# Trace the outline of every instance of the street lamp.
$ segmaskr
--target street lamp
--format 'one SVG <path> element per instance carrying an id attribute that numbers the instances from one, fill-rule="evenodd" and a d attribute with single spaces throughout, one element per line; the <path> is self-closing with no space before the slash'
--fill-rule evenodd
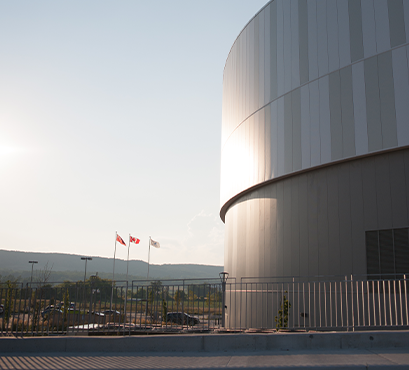
<path id="1" fill-rule="evenodd" d="M 81 260 L 85 260 L 85 270 L 84 279 L 84 283 L 85 285 L 86 277 L 87 262 L 88 260 L 92 260 L 92 258 L 91 257 L 81 257 Z"/>
<path id="2" fill-rule="evenodd" d="M 30 264 L 32 264 L 31 280 L 31 284 L 32 283 L 33 277 L 33 268 L 34 264 L 36 264 L 39 262 L 35 260 L 29 261 Z"/>
<path id="3" fill-rule="evenodd" d="M 84 311 L 83 320 L 85 316 L 85 310 L 86 306 L 85 301 L 85 290 L 86 290 L 85 286 L 86 276 L 87 262 L 88 260 L 92 260 L 92 258 L 90 257 L 81 257 L 81 260 L 85 260 L 85 265 L 84 282 L 84 290 L 83 297 L 84 307 Z"/>
<path id="4" fill-rule="evenodd" d="M 97 278 L 97 275 L 92 275 L 90 276 L 91 286 L 91 294 L 90 299 L 89 316 L 89 323 L 91 322 L 91 318 L 92 302 L 93 304 L 92 300 L 94 293 L 98 290 L 94 289 L 94 283 Z M 95 297 L 94 304 L 94 308 L 93 312 L 95 313 L 95 307 L 96 299 Z M 93 321 L 95 322 L 95 315 L 94 313 Z"/>
<path id="5" fill-rule="evenodd" d="M 220 272 L 219 275 L 220 278 L 222 283 L 222 327 L 225 328 L 225 307 L 226 309 L 225 302 L 225 298 L 226 284 L 229 274 L 228 272 Z"/>

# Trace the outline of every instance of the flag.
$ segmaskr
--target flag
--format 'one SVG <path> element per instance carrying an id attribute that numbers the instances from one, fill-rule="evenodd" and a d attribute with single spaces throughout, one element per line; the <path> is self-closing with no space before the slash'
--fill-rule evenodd
<path id="1" fill-rule="evenodd" d="M 132 242 L 136 244 L 138 244 L 140 241 L 140 239 L 130 236 L 130 242 Z"/>
<path id="2" fill-rule="evenodd" d="M 126 245 L 122 238 L 117 234 L 116 241 L 117 241 L 124 245 L 125 247 Z"/>
<path id="3" fill-rule="evenodd" d="M 150 245 L 151 245 L 156 248 L 160 248 L 160 244 L 152 239 L 150 241 Z"/>

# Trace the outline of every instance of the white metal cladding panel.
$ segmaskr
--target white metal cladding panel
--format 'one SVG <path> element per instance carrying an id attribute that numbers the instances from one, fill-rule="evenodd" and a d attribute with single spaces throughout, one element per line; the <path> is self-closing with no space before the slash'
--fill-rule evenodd
<path id="1" fill-rule="evenodd" d="M 250 27 L 246 27 L 245 32 L 245 39 L 244 54 L 245 66 L 243 70 L 245 71 L 245 79 L 244 94 L 245 98 L 244 105 L 245 109 L 243 118 L 241 119 L 244 119 L 249 116 L 251 111 L 249 106 L 250 102 L 250 88 L 251 90 L 250 83 L 250 41 L 249 37 L 250 31 Z"/>
<path id="2" fill-rule="evenodd" d="M 375 21 L 376 35 L 377 53 L 380 53 L 390 49 L 390 34 L 389 27 L 388 10 L 387 1 L 383 0 L 374 0 L 374 7 Z"/>
<path id="3" fill-rule="evenodd" d="M 277 148 L 278 170 L 278 176 L 285 175 L 284 158 L 284 149 L 285 151 L 284 144 L 284 97 L 277 100 L 277 135 L 278 139 Z"/>
<path id="4" fill-rule="evenodd" d="M 243 137 L 242 143 L 245 151 L 244 153 L 245 155 L 244 159 L 246 166 L 247 172 L 240 173 L 240 168 L 237 168 L 238 172 L 237 176 L 242 178 L 241 182 L 244 184 L 244 188 L 250 184 L 251 184 L 251 176 L 253 172 L 253 168 L 256 163 L 253 157 L 253 136 L 252 134 L 253 130 L 250 124 L 250 118 L 243 123 L 243 124 L 237 132 L 242 133 Z"/>
<path id="5" fill-rule="evenodd" d="M 261 152 L 259 142 L 260 135 L 259 116 L 257 112 L 256 114 L 252 116 L 253 120 L 250 120 L 251 126 L 249 127 L 253 127 L 254 132 L 253 143 L 253 155 L 255 159 L 255 164 L 253 168 L 253 174 L 252 178 L 256 181 L 254 182 L 257 183 L 261 182 L 259 178 L 260 164 L 261 163 L 263 163 L 264 157 L 264 155 L 260 156 Z"/>
<path id="6" fill-rule="evenodd" d="M 310 80 L 315 80 L 318 76 L 318 48 L 317 27 L 316 4 L 316 0 L 311 0 L 307 2 L 308 16 L 308 47 L 309 69 L 309 76 Z"/>
<path id="7" fill-rule="evenodd" d="M 405 145 L 409 145 L 409 86 L 408 65 L 407 52 L 409 47 L 403 47 L 393 50 L 392 56 L 395 96 L 395 103 L 397 127 L 397 137 L 399 146 Z"/>
<path id="8" fill-rule="evenodd" d="M 260 179 L 260 164 L 264 164 L 264 152 L 260 152 L 265 148 L 260 148 L 260 136 L 261 136 L 259 123 L 260 119 L 258 112 L 257 113 L 253 115 L 253 121 L 251 122 L 253 127 L 254 127 L 254 141 L 253 154 L 256 161 L 254 168 L 253 179 L 255 179 L 256 184 L 257 183 L 264 181 Z"/>
<path id="9" fill-rule="evenodd" d="M 269 34 L 270 40 L 269 47 L 270 45 L 270 64 L 271 68 L 270 73 L 270 101 L 271 101 L 277 98 L 277 80 L 278 77 L 277 72 L 277 61 L 278 63 L 277 54 L 277 3 L 274 1 L 271 5 L 269 14 L 270 16 L 270 26 L 269 30 L 270 30 Z"/>
<path id="10" fill-rule="evenodd" d="M 321 149 L 321 164 L 331 162 L 331 145 L 330 122 L 329 97 L 329 79 L 328 75 L 318 80 L 319 86 L 319 103 L 320 127 Z"/>
<path id="11" fill-rule="evenodd" d="M 407 226 L 409 209 L 405 199 L 405 179 L 402 175 L 409 166 L 408 150 L 371 157 L 303 174 L 291 178 L 267 185 L 244 196 L 230 208 L 226 215 L 226 242 L 225 246 L 226 266 L 231 266 L 232 270 L 227 270 L 237 278 L 244 276 L 256 276 L 261 272 L 263 255 L 266 260 L 264 276 L 298 275 L 297 270 L 306 275 L 329 274 L 366 273 L 364 232 L 369 224 L 381 229 Z M 392 205 L 399 205 L 399 211 L 394 210 Z M 293 257 L 299 254 L 299 259 Z"/>
<path id="12" fill-rule="evenodd" d="M 271 177 L 269 178 L 274 178 L 278 176 L 278 124 L 277 122 L 278 118 L 277 114 L 278 114 L 277 100 L 276 100 L 270 104 L 271 126 L 271 150 L 270 148 L 271 154 Z"/>
<path id="13" fill-rule="evenodd" d="M 255 19 L 254 30 L 254 92 L 254 110 L 260 109 L 262 106 L 264 90 L 261 94 L 261 88 L 262 80 L 264 80 L 264 66 L 263 68 L 264 60 L 264 41 L 260 39 L 261 35 L 264 37 L 264 28 L 262 33 L 260 29 L 261 18 L 259 14 Z"/>
<path id="14" fill-rule="evenodd" d="M 339 69 L 339 55 L 338 28 L 337 5 L 337 0 L 326 0 L 327 10 L 327 27 L 328 49 L 328 54 L 329 72 L 335 71 L 335 70 Z"/>
<path id="15" fill-rule="evenodd" d="M 265 160 L 265 166 L 264 168 L 265 180 L 271 179 L 272 178 L 271 167 L 272 169 L 271 156 L 271 147 L 272 143 L 271 132 L 271 107 L 272 106 L 268 105 L 262 114 L 264 114 L 263 121 L 265 133 L 264 139 L 264 143 L 265 153 L 264 152 Z"/>
<path id="16" fill-rule="evenodd" d="M 277 95 L 279 96 L 284 93 L 284 33 L 283 12 L 283 0 L 277 0 Z"/>
<path id="17" fill-rule="evenodd" d="M 337 0 L 337 15 L 338 19 L 339 41 L 339 52 L 340 68 L 345 67 L 351 63 L 350 48 L 349 18 L 348 9 L 348 2 L 344 0 Z"/>
<path id="18" fill-rule="evenodd" d="M 298 52 L 297 50 L 299 56 L 298 61 L 299 66 L 298 70 L 299 78 L 300 79 L 299 84 L 303 84 L 309 82 L 309 74 L 308 51 L 308 13 L 307 0 L 298 0 L 298 15 L 297 19 L 298 29 Z"/>
<path id="19" fill-rule="evenodd" d="M 238 103 L 238 118 L 236 123 L 241 122 L 244 116 L 245 110 L 245 93 L 244 95 L 245 87 L 245 31 L 244 29 L 242 34 L 238 40 L 238 56 L 239 54 L 238 63 L 237 76 L 239 84 L 239 88 L 237 97 Z"/>
<path id="20" fill-rule="evenodd" d="M 364 57 L 366 58 L 372 56 L 376 54 L 376 33 L 375 20 L 374 7 L 373 0 L 361 0 L 362 18 L 363 43 L 364 49 Z"/>
<path id="21" fill-rule="evenodd" d="M 270 58 L 271 54 L 270 44 L 271 46 L 270 31 L 271 24 L 270 21 L 270 9 L 271 5 L 263 12 L 265 17 L 264 43 L 265 50 L 264 55 L 264 81 L 265 79 L 264 86 L 264 97 L 263 106 L 270 102 L 271 98 L 271 62 Z M 276 23 L 274 23 L 274 27 L 276 27 Z"/>
<path id="22" fill-rule="evenodd" d="M 318 58 L 319 76 L 322 76 L 328 73 L 328 50 L 327 27 L 327 16 L 326 9 L 327 7 L 326 0 L 317 0 L 317 23 L 318 45 Z"/>
<path id="23" fill-rule="evenodd" d="M 259 88 L 260 82 L 259 78 L 262 71 L 260 71 L 260 61 L 259 63 L 260 55 L 260 48 L 261 48 L 260 44 L 259 35 L 259 20 L 260 16 L 256 16 L 254 23 L 254 110 L 260 109 L 260 102 L 262 97 L 259 96 Z"/>
<path id="24" fill-rule="evenodd" d="M 238 246 L 241 242 L 237 237 L 238 234 L 237 231 L 238 210 L 234 209 L 232 213 L 233 213 L 232 218 L 233 216 L 233 219 L 231 223 L 233 224 L 232 231 L 233 232 L 232 243 L 233 244 L 231 249 L 232 253 L 231 259 L 232 263 L 232 273 L 236 273 L 236 277 L 238 272 L 237 269 L 237 264 L 238 266 L 237 260 L 238 260 L 237 256 L 238 252 Z"/>
<path id="25" fill-rule="evenodd" d="M 292 113 L 292 95 L 293 94 L 289 93 L 284 96 L 284 125 L 283 123 L 284 131 L 284 168 L 285 174 L 293 172 L 292 161 L 293 163 L 293 151 L 292 138 L 293 134 Z"/>
<path id="26" fill-rule="evenodd" d="M 265 105 L 265 99 L 264 95 L 265 89 L 265 80 L 266 82 L 265 75 L 265 49 L 266 51 L 265 44 L 265 18 L 264 16 L 265 12 L 263 12 L 258 16 L 259 20 L 259 30 L 258 34 L 259 38 L 259 56 L 258 54 L 259 69 L 258 84 L 259 82 L 258 90 L 258 94 L 257 109 Z"/>
<path id="27" fill-rule="evenodd" d="M 248 110 L 246 113 L 246 118 L 256 110 L 255 103 L 255 69 L 256 65 L 255 60 L 255 34 L 254 30 L 255 24 L 255 20 L 250 22 L 247 28 L 248 29 L 247 38 L 247 43 L 248 53 L 247 55 L 249 63 L 247 69 L 249 86 L 248 93 Z"/>
<path id="28" fill-rule="evenodd" d="M 249 170 L 248 165 L 248 160 L 246 160 L 246 154 L 244 153 L 248 153 L 249 148 L 248 139 L 249 139 L 247 133 L 245 132 L 246 126 L 247 128 L 246 123 L 241 124 L 244 127 L 239 127 L 237 130 L 237 142 L 238 142 L 236 147 L 238 151 L 242 152 L 244 156 L 244 158 L 240 158 L 241 162 L 242 161 L 241 165 L 243 166 L 244 165 L 243 169 L 248 170 Z M 246 180 L 243 175 L 241 178 L 238 178 L 235 185 L 236 187 L 245 188 L 246 184 Z"/>
<path id="29" fill-rule="evenodd" d="M 286 1 L 278 0 L 269 5 L 264 11 L 257 16 L 258 32 L 254 32 L 255 20 L 251 22 L 243 31 L 234 45 L 226 65 L 226 80 L 228 84 L 225 114 L 230 122 L 228 131 L 231 131 L 255 110 L 269 103 L 268 95 L 263 99 L 264 90 L 271 88 L 268 82 L 263 90 L 264 83 L 272 78 L 262 72 L 267 69 L 271 73 L 263 61 L 270 62 L 271 53 L 265 53 L 271 42 L 266 43 L 267 39 L 266 35 L 270 36 L 270 29 L 263 20 L 270 17 L 270 9 L 273 5 L 278 8 L 278 18 L 274 25 L 278 27 L 277 39 L 278 53 L 277 58 L 278 70 L 285 73 L 278 73 L 279 83 L 279 96 L 297 87 L 297 83 L 299 79 L 298 36 L 298 4 L 296 0 Z M 314 71 L 317 67 L 319 53 L 320 74 L 346 64 L 350 58 L 349 46 L 348 5 L 345 0 L 317 1 L 307 2 L 308 12 L 309 64 L 311 79 L 316 78 Z M 389 29 L 388 8 L 386 0 L 362 0 L 365 57 L 389 48 Z M 259 88 L 254 92 L 254 56 L 253 49 L 255 41 L 254 36 L 258 33 L 259 49 L 258 77 Z M 406 1 L 403 9 L 408 9 Z M 289 81 L 291 73 L 291 85 Z"/>
<path id="30" fill-rule="evenodd" d="M 301 142 L 302 164 L 302 169 L 308 168 L 311 166 L 310 151 L 310 135 L 311 131 L 310 122 L 309 92 L 308 85 L 304 85 L 301 89 Z"/>
<path id="31" fill-rule="evenodd" d="M 406 40 L 409 41 L 409 2 L 407 1 L 405 1 L 403 2 L 404 12 L 405 30 L 406 36 Z"/>
<path id="32" fill-rule="evenodd" d="M 291 90 L 291 64 L 292 66 L 291 59 L 291 1 L 283 1 L 283 34 L 284 42 L 283 40 L 284 46 L 284 89 L 283 94 Z"/>
<path id="33" fill-rule="evenodd" d="M 266 159 L 268 151 L 266 145 L 265 139 L 266 135 L 266 127 L 265 116 L 266 109 L 262 109 L 257 113 L 259 132 L 258 143 L 259 157 L 261 160 L 259 161 L 258 182 L 262 182 L 270 179 L 266 175 Z M 270 143 L 267 144 L 270 146 Z"/>
<path id="34" fill-rule="evenodd" d="M 298 0 L 291 0 L 291 71 L 292 69 L 291 78 L 291 88 L 293 89 L 297 88 L 300 84 L 300 79 L 299 56 L 299 29 L 298 4 Z"/>
<path id="35" fill-rule="evenodd" d="M 321 144 L 320 133 L 319 110 L 319 96 L 318 81 L 316 80 L 309 84 L 310 111 L 311 127 L 311 133 L 310 131 L 311 139 L 311 166 L 315 166 L 321 164 Z"/>
<path id="36" fill-rule="evenodd" d="M 403 0 L 397 0 L 393 1 L 388 1 L 387 5 L 388 9 L 388 13 L 390 36 L 390 46 L 395 47 L 406 43 L 405 25 L 404 14 Z"/>
<path id="37" fill-rule="evenodd" d="M 255 153 L 254 141 L 254 137 L 255 129 L 253 123 L 255 121 L 250 118 L 245 122 L 245 138 L 244 138 L 247 148 L 247 157 L 248 163 L 247 165 L 249 169 L 248 173 L 243 174 L 244 176 L 245 184 L 249 185 L 250 184 L 254 184 L 256 183 L 254 175 L 255 171 L 255 166 L 259 165 L 254 157 Z"/>
<path id="38" fill-rule="evenodd" d="M 291 93 L 292 97 L 292 128 L 293 132 L 292 137 L 292 152 L 293 150 L 292 157 L 293 161 L 292 165 L 293 171 L 300 170 L 302 167 L 301 134 L 301 96 L 300 89 L 296 89 Z"/>
<path id="39" fill-rule="evenodd" d="M 236 93 L 236 99 L 238 104 L 237 108 L 237 122 L 233 122 L 236 124 L 241 121 L 244 116 L 244 93 L 243 95 L 244 87 L 244 78 L 245 74 L 244 68 L 245 64 L 244 59 L 244 50 L 243 52 L 245 38 L 243 36 L 238 39 L 237 45 L 237 63 L 236 68 L 238 89 Z"/>
<path id="40" fill-rule="evenodd" d="M 345 68 L 340 70 L 341 94 L 341 104 L 342 126 L 343 150 L 342 154 L 343 158 L 355 156 L 356 155 L 355 142 L 355 126 L 353 110 L 353 99 L 352 76 L 352 70 L 351 65 Z"/>
<path id="41" fill-rule="evenodd" d="M 268 5 L 243 31 L 233 46 L 224 71 L 222 144 L 223 148 L 222 171 L 222 198 L 226 201 L 237 193 L 257 183 L 285 174 L 284 155 L 286 148 L 284 137 L 284 94 L 298 87 L 300 78 L 298 0 L 285 1 L 277 0 Z M 328 72 L 351 63 L 349 27 L 350 17 L 347 0 L 308 0 L 307 5 L 309 82 L 300 90 L 300 120 L 301 144 L 299 151 L 302 169 L 331 162 L 331 135 Z M 370 81 L 365 80 L 364 65 L 368 63 L 368 57 L 377 55 L 380 51 L 390 50 L 389 21 L 388 10 L 392 11 L 386 0 L 361 0 L 364 56 L 366 61 L 352 64 L 353 133 L 357 155 L 368 153 L 369 140 L 368 113 L 368 88 Z M 409 85 L 407 44 L 393 50 L 390 71 L 379 77 L 383 78 L 383 94 L 387 99 L 387 113 L 392 117 L 396 112 L 396 129 L 399 146 L 409 144 Z M 247 161 L 244 166 L 240 163 L 234 164 L 242 155 L 236 155 L 242 145 L 249 146 L 244 155 Z M 405 33 L 409 28 L 409 1 L 404 1 Z M 270 103 L 269 115 L 261 112 L 252 117 L 257 109 L 264 109 Z M 270 101 L 273 95 L 271 88 L 276 82 L 277 91 L 273 93 L 279 100 Z M 278 19 L 272 24 L 271 16 Z M 272 75 L 272 67 L 276 76 L 276 81 Z M 235 142 L 242 134 L 244 139 Z M 264 117 L 268 117 L 267 129 Z M 276 46 L 275 51 L 271 50 L 271 45 Z M 382 53 L 376 60 L 381 57 L 387 61 Z M 323 76 L 317 80 L 318 74 Z"/>

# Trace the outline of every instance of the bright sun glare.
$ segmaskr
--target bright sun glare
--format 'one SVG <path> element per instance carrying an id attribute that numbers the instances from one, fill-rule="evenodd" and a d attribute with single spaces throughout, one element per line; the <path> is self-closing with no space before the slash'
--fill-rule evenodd
<path id="1" fill-rule="evenodd" d="M 23 148 L 19 147 L 12 146 L 8 146 L 0 145 L 0 158 L 4 159 L 11 156 L 15 155 L 23 151 Z"/>

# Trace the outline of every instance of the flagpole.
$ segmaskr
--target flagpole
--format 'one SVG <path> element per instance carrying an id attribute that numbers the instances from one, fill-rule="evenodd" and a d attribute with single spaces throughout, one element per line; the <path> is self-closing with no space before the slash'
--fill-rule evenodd
<path id="1" fill-rule="evenodd" d="M 149 242 L 148 240 L 149 245 L 148 252 L 148 267 L 147 278 L 146 295 L 146 303 L 145 316 L 147 316 L 148 310 L 148 290 L 149 276 L 149 272 L 150 256 L 150 252 L 151 236 L 149 236 Z"/>
<path id="2" fill-rule="evenodd" d="M 149 236 L 149 245 L 148 260 L 148 267 L 147 280 L 149 280 L 149 273 L 150 257 L 150 250 L 151 240 L 151 236 Z"/>
<path id="3" fill-rule="evenodd" d="M 129 258 L 130 242 L 130 235 L 129 233 L 128 247 L 128 251 L 127 264 L 127 269 L 126 280 L 128 283 L 128 274 Z"/>
<path id="4" fill-rule="evenodd" d="M 128 284 L 128 272 L 129 258 L 129 254 L 130 244 L 131 236 L 129 233 L 128 246 L 128 250 L 127 267 L 126 284 L 125 298 L 124 313 L 125 319 L 127 316 L 127 302 Z"/>
<path id="5" fill-rule="evenodd" d="M 113 264 L 113 274 L 111 288 L 111 295 L 110 310 L 112 310 L 113 294 L 114 275 L 115 269 L 115 264 L 116 250 L 117 232 L 116 230 L 115 241 L 114 257 Z"/>

